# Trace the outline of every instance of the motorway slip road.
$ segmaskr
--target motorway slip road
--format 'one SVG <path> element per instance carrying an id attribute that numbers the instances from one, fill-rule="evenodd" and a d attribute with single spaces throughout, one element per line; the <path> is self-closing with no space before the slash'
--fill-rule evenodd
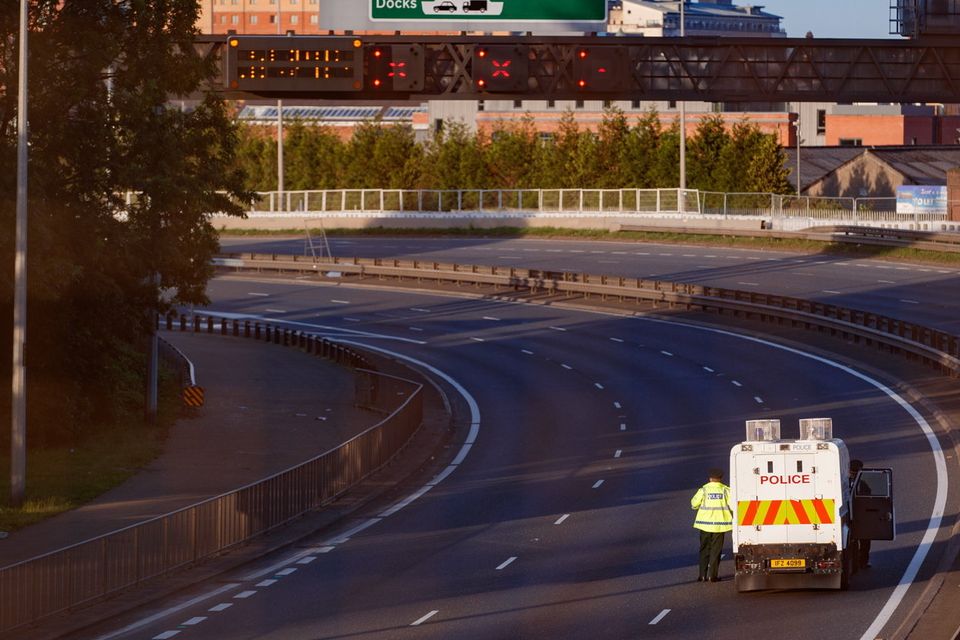
<path id="1" fill-rule="evenodd" d="M 382 416 L 353 407 L 353 374 L 335 364 L 294 350 L 236 338 L 163 332 L 162 336 L 186 354 L 196 366 L 198 384 L 206 389 L 206 405 L 192 416 L 177 420 L 160 457 L 128 481 L 84 506 L 16 532 L 0 542 L 0 566 L 6 566 L 128 526 L 235 489 L 295 465 L 336 446 L 380 420 Z"/>

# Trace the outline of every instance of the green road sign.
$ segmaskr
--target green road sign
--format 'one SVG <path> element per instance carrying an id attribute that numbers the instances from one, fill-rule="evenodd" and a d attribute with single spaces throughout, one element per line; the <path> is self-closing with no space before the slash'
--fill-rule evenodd
<path id="1" fill-rule="evenodd" d="M 469 20 L 543 22 L 605 22 L 607 17 L 607 0 L 370 0 L 370 19 L 374 21 L 461 21 Z"/>

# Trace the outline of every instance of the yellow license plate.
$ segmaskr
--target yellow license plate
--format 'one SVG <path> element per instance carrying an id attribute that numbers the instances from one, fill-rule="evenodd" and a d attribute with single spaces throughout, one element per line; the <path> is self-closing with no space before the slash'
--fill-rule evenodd
<path id="1" fill-rule="evenodd" d="M 772 559 L 770 562 L 770 569 L 806 569 L 806 563 L 805 559 Z"/>

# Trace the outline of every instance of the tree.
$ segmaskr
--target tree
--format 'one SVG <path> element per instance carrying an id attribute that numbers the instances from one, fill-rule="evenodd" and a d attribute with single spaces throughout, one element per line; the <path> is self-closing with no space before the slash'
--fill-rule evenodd
<path id="1" fill-rule="evenodd" d="M 80 435 L 95 420 L 110 420 L 121 412 L 142 409 L 143 359 L 142 342 L 155 313 L 177 303 L 204 303 L 211 258 L 217 250 L 217 237 L 208 217 L 215 212 L 242 215 L 241 201 L 249 198 L 235 162 L 236 130 L 222 101 L 209 96 L 183 109 L 169 99 L 192 94 L 215 70 L 193 48 L 198 7 L 192 0 L 145 0 L 118 2 L 75 0 L 31 2 L 30 117 L 30 226 L 28 312 L 30 341 L 28 383 L 29 442 L 33 445 L 51 444 Z M 5 170 L 15 167 L 16 46 L 0 48 L 0 162 Z M 13 262 L 14 170 L 0 175 L 0 258 L 7 266 Z M 0 350 L 9 353 L 11 272 L 5 268 L 0 276 L 0 300 L 5 301 L 0 323 Z M 17 42 L 17 2 L 0 6 L 0 34 L 5 43 Z M 139 194 L 129 202 L 121 195 L 128 191 Z"/>
<path id="2" fill-rule="evenodd" d="M 701 119 L 699 123 L 695 134 L 688 143 L 689 176 L 688 181 L 689 188 L 707 191 L 714 191 L 719 189 L 720 176 L 723 151 L 730 141 L 730 137 L 726 130 L 723 117 L 717 113 Z"/>
<path id="3" fill-rule="evenodd" d="M 519 121 L 506 123 L 501 120 L 495 124 L 488 143 L 483 147 L 490 181 L 484 188 L 516 189 L 537 188 L 534 183 L 538 138 L 532 119 L 528 114 Z"/>
<path id="4" fill-rule="evenodd" d="M 793 192 L 793 188 L 789 181 L 789 172 L 785 167 L 786 156 L 784 151 L 773 135 L 761 135 L 758 140 L 753 152 L 749 157 L 747 173 L 750 177 L 747 186 L 750 191 L 758 193 L 768 193 L 785 194 Z"/>
<path id="5" fill-rule="evenodd" d="M 662 132 L 659 115 L 655 109 L 651 109 L 631 128 L 630 133 L 626 141 L 626 147 L 624 156 L 625 186 L 636 188 L 652 188 L 656 186 L 657 175 L 656 166 Z"/>

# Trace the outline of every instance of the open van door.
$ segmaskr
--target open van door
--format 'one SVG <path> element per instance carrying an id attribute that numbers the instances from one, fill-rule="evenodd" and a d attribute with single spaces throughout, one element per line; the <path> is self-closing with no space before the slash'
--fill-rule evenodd
<path id="1" fill-rule="evenodd" d="M 891 469 L 869 469 L 863 468 L 856 477 L 853 485 L 851 533 L 853 538 L 865 540 L 895 540 L 895 516 L 893 498 L 893 482 Z"/>

